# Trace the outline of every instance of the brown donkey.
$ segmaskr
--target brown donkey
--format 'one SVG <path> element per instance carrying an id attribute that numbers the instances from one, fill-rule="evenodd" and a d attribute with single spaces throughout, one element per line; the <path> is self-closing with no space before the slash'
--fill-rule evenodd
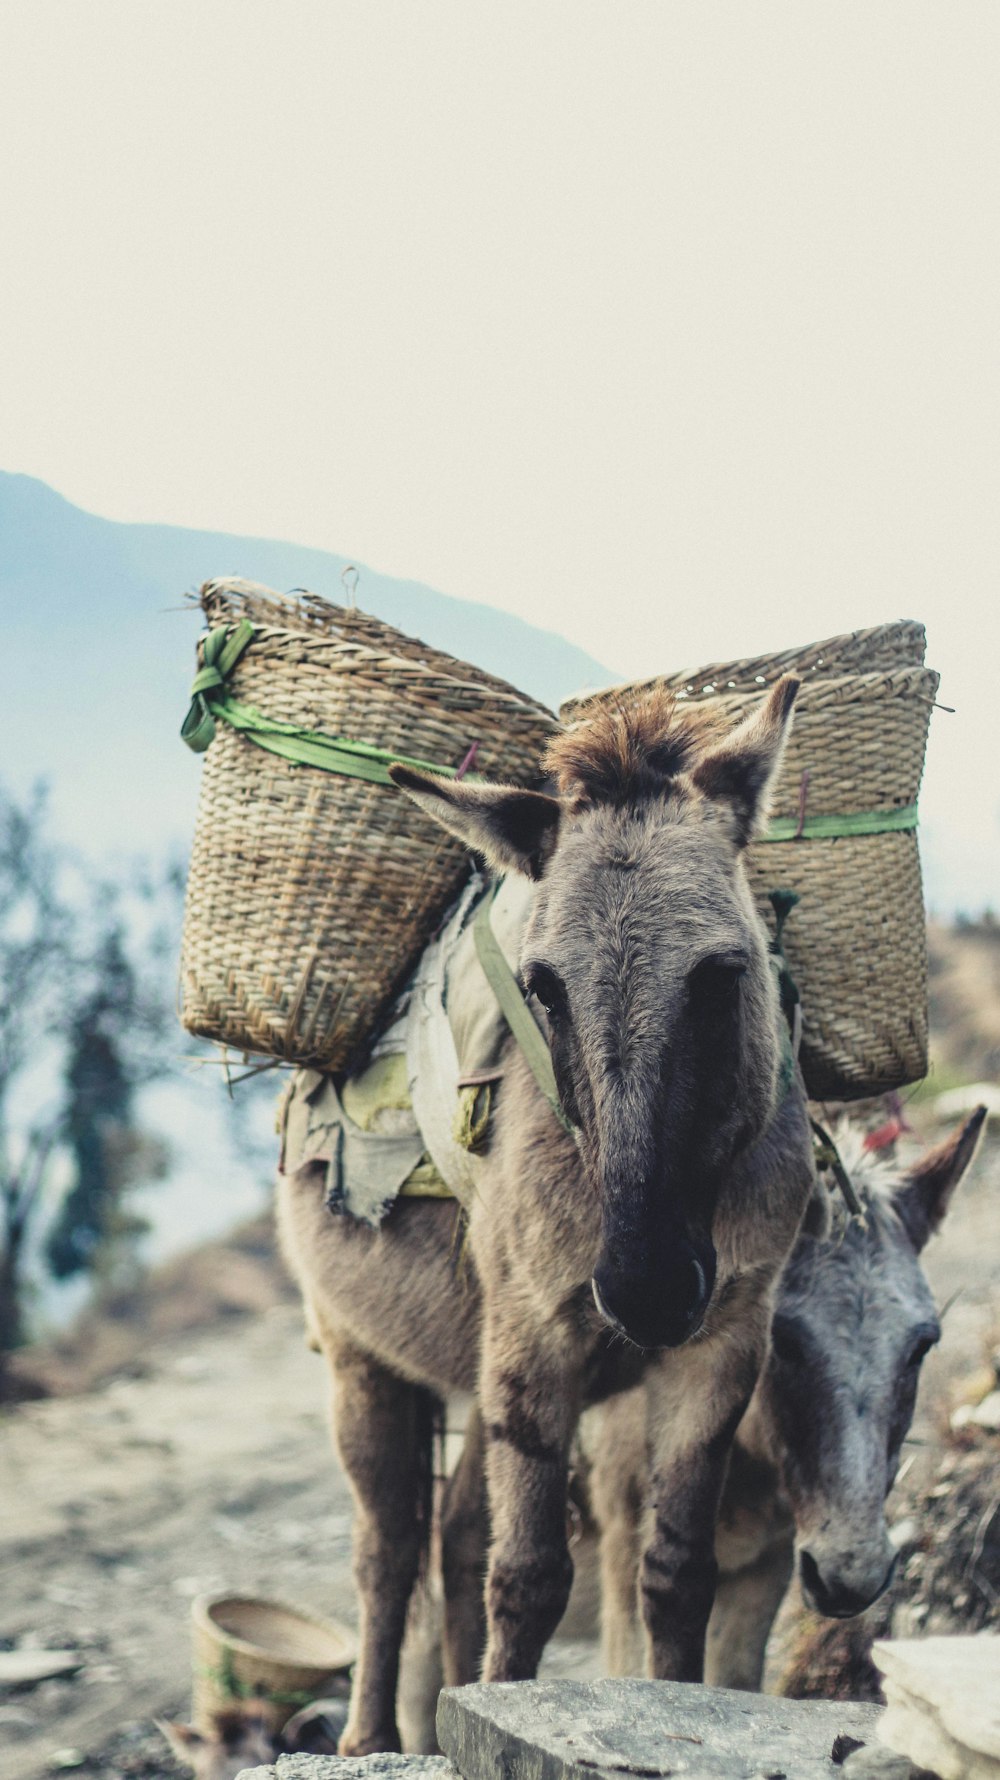
<path id="1" fill-rule="evenodd" d="M 798 683 L 785 677 L 749 718 L 727 734 L 703 711 L 653 696 L 629 710 L 609 710 L 551 745 L 552 795 L 392 768 L 397 783 L 501 872 L 520 871 L 535 884 L 520 953 L 522 978 L 547 1034 L 566 1131 L 512 1045 L 467 1230 L 472 1267 L 458 1284 L 452 1260 L 455 1208 L 401 1202 L 377 1233 L 324 1210 L 321 1171 L 313 1167 L 281 1182 L 282 1240 L 332 1372 L 337 1444 L 356 1497 L 356 1576 L 361 1602 L 361 1647 L 344 1753 L 399 1747 L 394 1704 L 400 1642 L 419 1559 L 430 1393 L 475 1389 L 484 1421 L 491 1539 L 486 1595 L 488 1680 L 530 1678 L 566 1604 L 572 1572 L 565 1529 L 568 1454 L 584 1400 L 631 1384 L 645 1367 L 651 1406 L 654 1530 L 641 1569 L 643 1607 L 656 1676 L 699 1680 L 715 1585 L 714 1526 L 730 1445 L 753 1392 L 767 1342 L 772 1292 L 813 1183 L 810 1135 L 800 1083 L 783 1090 L 781 1019 L 764 929 L 747 888 L 742 857 L 764 817 Z M 477 1652 L 450 1639 L 446 1679 L 472 1678 Z M 444 1565 L 461 1571 L 462 1538 L 444 1530 Z"/>

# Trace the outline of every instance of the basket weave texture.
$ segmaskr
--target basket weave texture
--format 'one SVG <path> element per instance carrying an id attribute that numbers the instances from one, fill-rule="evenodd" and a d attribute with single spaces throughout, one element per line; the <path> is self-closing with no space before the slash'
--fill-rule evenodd
<path id="1" fill-rule="evenodd" d="M 466 849 L 392 787 L 292 764 L 265 751 L 221 721 L 205 758 L 186 903 L 181 966 L 181 1019 L 187 1030 L 244 1050 L 337 1072 L 356 1063 L 468 872 Z M 201 606 L 211 626 L 248 619 L 259 628 L 229 683 L 232 697 L 280 721 L 342 737 L 445 767 L 457 768 L 476 742 L 475 772 L 523 784 L 536 783 L 545 742 L 558 725 L 552 713 L 504 682 L 401 633 L 368 614 L 329 605 L 313 596 L 299 603 L 244 582 L 212 582 L 201 589 Z"/>
<path id="2" fill-rule="evenodd" d="M 769 892 L 790 889 L 800 898 L 784 927 L 783 950 L 803 1000 L 800 1059 L 808 1092 L 814 1099 L 858 1099 L 921 1079 L 927 1071 L 927 968 L 925 918 L 916 831 L 756 843 L 748 860 L 750 883 L 770 931 L 775 927 Z M 565 722 L 583 721 L 606 697 L 622 701 L 651 685 L 666 685 L 681 698 L 712 702 L 735 722 L 758 702 L 763 691 L 786 671 L 804 678 L 771 812 L 776 819 L 904 810 L 917 800 L 938 676 L 924 667 L 924 627 L 907 621 L 833 638 L 806 648 L 721 664 L 567 702 L 560 713 Z"/>
<path id="3" fill-rule="evenodd" d="M 211 1734 L 213 1715 L 249 1699 L 258 1700 L 267 1712 L 274 1731 L 278 1731 L 293 1713 L 322 1695 L 334 1675 L 345 1675 L 357 1654 L 350 1633 L 335 1624 L 281 1604 L 244 1596 L 200 1597 L 192 1606 L 193 1723 L 204 1734 Z"/>

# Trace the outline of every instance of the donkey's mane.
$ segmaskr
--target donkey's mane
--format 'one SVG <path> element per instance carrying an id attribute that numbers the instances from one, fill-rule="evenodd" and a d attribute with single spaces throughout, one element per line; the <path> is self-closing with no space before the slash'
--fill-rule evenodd
<path id="1" fill-rule="evenodd" d="M 680 701 L 664 687 L 654 687 L 632 699 L 624 692 L 602 702 L 591 717 L 551 740 L 544 761 L 561 794 L 588 803 L 620 804 L 663 795 L 669 781 L 687 769 L 724 731 L 726 726 L 715 713 L 690 701 Z"/>

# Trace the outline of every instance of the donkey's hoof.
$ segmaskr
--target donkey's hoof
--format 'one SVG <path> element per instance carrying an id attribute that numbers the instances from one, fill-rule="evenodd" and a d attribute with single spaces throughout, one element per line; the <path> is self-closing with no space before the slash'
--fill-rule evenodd
<path id="1" fill-rule="evenodd" d="M 366 1736 L 355 1735 L 348 1726 L 341 1738 L 338 1748 L 338 1754 L 342 1757 L 361 1757 L 384 1752 L 401 1752 L 401 1741 L 398 1728 L 393 1724 L 380 1731 L 376 1731 Z"/>

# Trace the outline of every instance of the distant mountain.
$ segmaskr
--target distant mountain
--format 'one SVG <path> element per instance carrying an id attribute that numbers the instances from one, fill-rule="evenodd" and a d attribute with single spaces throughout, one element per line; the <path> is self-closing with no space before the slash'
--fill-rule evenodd
<path id="1" fill-rule="evenodd" d="M 193 670 L 198 614 L 182 609 L 183 595 L 214 575 L 240 575 L 280 589 L 305 588 L 341 600 L 341 572 L 350 559 L 293 544 L 157 525 L 117 523 L 83 512 L 36 479 L 0 471 L 0 606 L 3 616 L 0 680 L 5 744 L 0 755 L 0 779 L 21 792 L 38 777 L 50 780 L 56 830 L 87 850 L 157 850 L 188 837 L 193 827 L 199 765 L 178 738 Z M 413 635 L 495 672 L 552 706 L 574 690 L 614 678 L 608 670 L 562 638 L 487 606 L 450 598 L 418 583 L 395 580 L 360 565 L 359 604 Z"/>

